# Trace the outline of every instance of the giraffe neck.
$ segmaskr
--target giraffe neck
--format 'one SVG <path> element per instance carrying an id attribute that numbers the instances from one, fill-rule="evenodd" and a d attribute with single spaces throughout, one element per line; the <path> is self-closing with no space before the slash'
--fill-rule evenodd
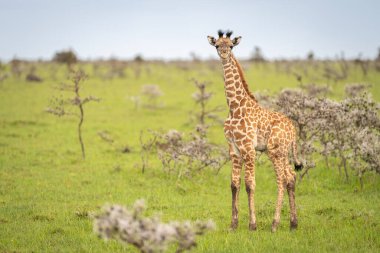
<path id="1" fill-rule="evenodd" d="M 224 75 L 225 88 L 225 92 L 227 100 L 227 103 L 231 112 L 239 108 L 239 107 L 244 106 L 250 101 L 251 105 L 257 104 L 256 100 L 252 93 L 248 90 L 248 86 L 244 78 L 243 73 L 241 67 L 234 56 L 232 54 L 231 57 L 225 60 L 222 60 Z"/>

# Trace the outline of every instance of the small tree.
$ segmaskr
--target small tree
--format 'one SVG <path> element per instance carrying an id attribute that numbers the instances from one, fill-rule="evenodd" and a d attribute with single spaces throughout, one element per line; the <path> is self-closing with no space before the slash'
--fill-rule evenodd
<path id="1" fill-rule="evenodd" d="M 75 53 L 71 50 L 63 50 L 65 51 L 56 52 L 52 60 L 59 63 L 65 64 L 67 65 L 70 70 L 72 66 L 72 65 L 76 63 L 78 60 L 78 59 Z"/>
<path id="2" fill-rule="evenodd" d="M 307 54 L 306 60 L 307 59 L 309 61 L 313 61 L 315 58 L 314 52 L 313 51 L 309 51 Z"/>
<path id="3" fill-rule="evenodd" d="M 355 59 L 354 60 L 354 64 L 360 66 L 361 69 L 364 77 L 366 77 L 368 73 L 370 65 L 370 61 L 365 59 L 362 59 L 362 55 L 360 53 L 359 56 Z"/>
<path id="4" fill-rule="evenodd" d="M 150 131 L 148 131 L 152 134 L 149 136 L 149 139 L 144 139 L 144 131 L 140 131 L 140 139 L 139 137 L 141 149 L 140 153 L 142 164 L 141 171 L 143 174 L 148 166 L 149 159 L 149 155 L 156 149 L 156 144 L 157 136 Z"/>
<path id="5" fill-rule="evenodd" d="M 85 160 L 85 147 L 82 136 L 82 125 L 84 121 L 84 105 L 91 101 L 97 101 L 101 100 L 92 96 L 87 96 L 89 97 L 81 98 L 80 91 L 83 85 L 83 82 L 87 79 L 87 75 L 82 71 L 77 71 L 72 74 L 71 79 L 71 84 L 63 83 L 59 86 L 58 90 L 74 93 L 74 97 L 67 99 L 55 99 L 53 107 L 50 107 L 46 109 L 47 112 L 60 117 L 67 115 L 73 115 L 79 118 L 78 125 L 78 138 L 81 146 L 82 156 Z M 73 113 L 65 110 L 66 105 L 71 105 L 75 107 L 79 110 L 79 113 Z"/>
<path id="6" fill-rule="evenodd" d="M 15 58 L 10 61 L 10 63 L 11 71 L 12 75 L 16 77 L 16 78 L 20 78 L 23 72 L 24 68 L 24 63 L 23 61 L 16 58 Z"/>
<path id="7" fill-rule="evenodd" d="M 376 58 L 375 57 L 375 61 L 376 61 L 380 62 L 380 46 L 378 49 L 378 54 Z"/>
<path id="8" fill-rule="evenodd" d="M 134 60 L 133 61 L 137 63 L 143 63 L 145 61 L 142 55 L 141 54 L 137 54 L 134 58 Z"/>
<path id="9" fill-rule="evenodd" d="M 196 116 L 198 122 L 197 123 L 201 125 L 206 125 L 206 119 L 213 119 L 213 120 L 221 122 L 221 120 L 216 113 L 221 111 L 225 109 L 219 106 L 211 108 L 208 108 L 207 103 L 208 105 L 209 100 L 212 98 L 213 94 L 212 92 L 207 92 L 206 89 L 207 88 L 209 83 L 205 82 L 200 82 L 194 79 L 193 80 L 194 84 L 198 90 L 197 92 L 193 93 L 192 97 L 200 108 L 199 112 L 195 112 L 195 116 Z"/>
<path id="10" fill-rule="evenodd" d="M 257 46 L 255 46 L 254 51 L 252 54 L 251 61 L 259 63 L 265 62 L 265 59 L 262 52 L 261 48 Z"/>
<path id="11" fill-rule="evenodd" d="M 6 67 L 0 60 L 0 84 L 6 79 L 8 78 L 8 73 L 5 72 L 6 68 Z"/>

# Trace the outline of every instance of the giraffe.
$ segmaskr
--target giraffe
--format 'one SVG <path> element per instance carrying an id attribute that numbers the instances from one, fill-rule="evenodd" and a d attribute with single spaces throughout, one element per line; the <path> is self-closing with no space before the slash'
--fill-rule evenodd
<path id="1" fill-rule="evenodd" d="M 301 170 L 303 166 L 299 161 L 297 157 L 296 131 L 291 120 L 282 114 L 268 110 L 260 106 L 253 94 L 249 91 L 248 86 L 243 73 L 242 67 L 232 53 L 232 49 L 240 43 L 241 37 L 230 38 L 232 34 L 231 30 L 225 33 L 220 30 L 218 31 L 219 39 L 208 35 L 208 40 L 211 45 L 215 47 L 223 65 L 225 93 L 229 110 L 229 114 L 224 124 L 224 131 L 229 147 L 229 152 L 232 163 L 231 181 L 232 203 L 232 217 L 230 229 L 235 230 L 238 226 L 238 204 L 241 178 L 241 172 L 243 164 L 245 165 L 245 184 L 248 197 L 249 215 L 249 230 L 256 230 L 256 219 L 254 203 L 255 183 L 255 163 L 256 151 L 266 152 L 274 166 L 278 190 L 276 207 L 272 227 L 272 232 L 276 231 L 279 225 L 285 187 L 287 189 L 290 207 L 290 229 L 296 229 L 298 224 L 296 212 L 295 197 L 296 172 L 291 168 L 289 161 L 289 152 L 292 151 L 296 170 Z"/>

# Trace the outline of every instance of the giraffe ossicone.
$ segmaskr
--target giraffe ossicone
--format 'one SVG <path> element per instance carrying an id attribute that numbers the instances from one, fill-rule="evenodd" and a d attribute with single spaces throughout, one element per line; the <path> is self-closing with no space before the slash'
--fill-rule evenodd
<path id="1" fill-rule="evenodd" d="M 292 151 L 296 170 L 303 168 L 297 157 L 296 130 L 291 120 L 282 114 L 268 110 L 260 106 L 254 95 L 250 91 L 248 85 L 245 79 L 242 67 L 232 53 L 232 49 L 239 44 L 241 40 L 241 36 L 231 39 L 232 31 L 224 32 L 219 30 L 217 39 L 208 35 L 208 40 L 211 45 L 215 47 L 223 65 L 225 92 L 229 109 L 229 114 L 224 124 L 224 133 L 229 145 L 229 151 L 232 163 L 231 183 L 232 199 L 232 214 L 231 229 L 236 229 L 238 225 L 238 203 L 240 187 L 240 177 L 243 164 L 245 165 L 245 181 L 246 191 L 248 195 L 249 215 L 249 230 L 256 230 L 256 219 L 254 201 L 255 187 L 256 183 L 255 178 L 255 163 L 256 151 L 266 152 L 274 165 L 278 190 L 277 202 L 272 227 L 272 232 L 276 231 L 279 224 L 285 188 L 286 188 L 288 193 L 290 206 L 290 226 L 292 230 L 297 227 L 297 220 L 295 200 L 295 191 L 296 175 L 289 162 L 289 155 Z"/>

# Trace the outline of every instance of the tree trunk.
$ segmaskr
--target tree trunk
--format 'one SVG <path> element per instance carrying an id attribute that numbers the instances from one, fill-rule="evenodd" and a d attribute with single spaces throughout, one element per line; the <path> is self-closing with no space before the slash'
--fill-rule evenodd
<path id="1" fill-rule="evenodd" d="M 81 147 L 82 154 L 82 158 L 85 159 L 85 149 L 84 144 L 82 138 L 82 133 L 81 129 L 83 122 L 84 118 L 84 114 L 83 105 L 81 104 L 79 105 L 80 113 L 80 120 L 78 126 L 78 134 L 79 140 Z"/>

